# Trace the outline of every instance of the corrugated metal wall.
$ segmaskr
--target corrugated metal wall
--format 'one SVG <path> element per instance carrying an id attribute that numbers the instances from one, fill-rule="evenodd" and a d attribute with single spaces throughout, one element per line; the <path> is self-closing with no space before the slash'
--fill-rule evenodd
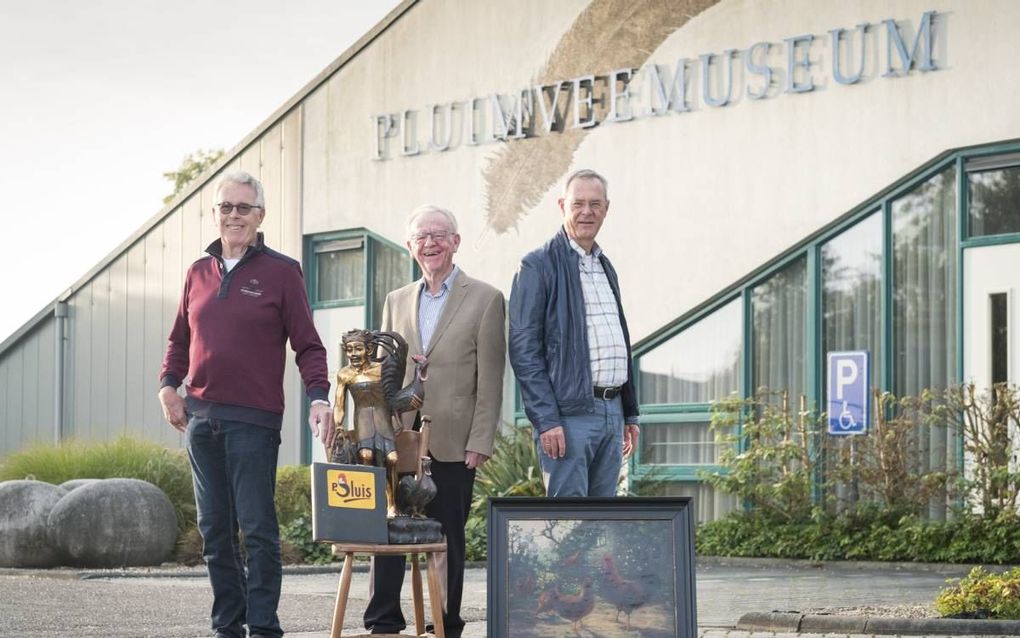
<path id="1" fill-rule="evenodd" d="M 64 424 L 63 437 L 84 440 L 110 440 L 124 433 L 175 447 L 183 445 L 182 436 L 164 422 L 157 397 L 159 369 L 188 267 L 219 234 L 212 210 L 217 174 L 145 232 L 126 245 L 89 279 L 79 284 L 67 299 Z M 55 321 L 51 316 L 26 333 L 0 355 L 0 425 L 3 431 L 0 454 L 16 451 L 35 441 L 50 443 L 55 439 L 54 409 Z M 263 228 L 268 245 L 300 260 L 302 244 L 300 226 L 301 190 L 301 110 L 299 106 L 253 141 L 222 170 L 247 170 L 263 182 L 268 202 Z M 303 395 L 299 377 L 291 359 L 285 377 L 287 409 L 280 459 L 284 463 L 299 462 Z"/>
<path id="2" fill-rule="evenodd" d="M 0 456 L 35 443 L 52 443 L 55 438 L 54 399 L 55 319 L 51 316 L 42 320 L 0 355 L 0 423 L 3 427 L 0 433 Z"/>

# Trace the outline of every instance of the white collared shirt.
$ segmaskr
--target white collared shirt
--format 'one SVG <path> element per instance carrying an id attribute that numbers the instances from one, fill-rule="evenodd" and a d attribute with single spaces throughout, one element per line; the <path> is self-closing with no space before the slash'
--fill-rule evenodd
<path id="1" fill-rule="evenodd" d="M 418 317 L 418 326 L 423 352 L 428 350 L 434 332 L 444 308 L 454 281 L 459 273 L 459 269 L 455 264 L 453 270 L 443 281 L 438 292 L 433 294 L 428 291 L 427 282 L 422 278 L 420 282 Z"/>
<path id="2" fill-rule="evenodd" d="M 599 257 L 603 251 L 595 244 L 591 253 L 587 253 L 571 238 L 570 245 L 580 257 L 579 266 L 584 302 L 592 380 L 594 386 L 615 387 L 623 385 L 628 379 L 627 349 L 620 318 L 619 307 Z"/>

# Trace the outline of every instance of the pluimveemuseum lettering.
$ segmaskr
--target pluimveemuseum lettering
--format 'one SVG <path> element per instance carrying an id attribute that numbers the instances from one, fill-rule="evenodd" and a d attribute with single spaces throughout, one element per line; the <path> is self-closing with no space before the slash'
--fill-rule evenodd
<path id="1" fill-rule="evenodd" d="M 828 75 L 839 85 L 851 85 L 878 77 L 893 78 L 906 76 L 914 69 L 925 72 L 939 69 L 932 56 L 937 12 L 929 10 L 921 15 L 912 40 L 901 31 L 901 23 L 889 18 L 876 24 L 862 23 L 853 28 L 833 28 L 825 35 L 804 34 L 786 38 L 781 43 L 760 41 L 744 49 L 729 49 L 688 58 L 681 56 L 673 67 L 651 63 L 638 68 L 624 68 L 526 87 L 510 94 L 496 94 L 429 105 L 420 110 L 407 109 L 373 116 L 376 160 L 446 151 L 460 146 L 515 141 L 575 129 L 697 111 L 700 107 L 719 108 L 738 102 L 744 96 L 751 100 L 809 92 L 825 85 L 824 67 L 819 58 L 811 58 L 813 44 L 830 46 Z"/>

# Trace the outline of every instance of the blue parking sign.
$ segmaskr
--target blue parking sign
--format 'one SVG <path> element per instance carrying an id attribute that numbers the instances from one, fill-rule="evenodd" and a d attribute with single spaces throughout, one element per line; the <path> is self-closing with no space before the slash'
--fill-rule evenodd
<path id="1" fill-rule="evenodd" d="M 870 404 L 869 352 L 865 351 L 828 352 L 828 380 L 827 389 L 828 433 L 834 435 L 849 435 L 864 434 L 869 430 Z"/>

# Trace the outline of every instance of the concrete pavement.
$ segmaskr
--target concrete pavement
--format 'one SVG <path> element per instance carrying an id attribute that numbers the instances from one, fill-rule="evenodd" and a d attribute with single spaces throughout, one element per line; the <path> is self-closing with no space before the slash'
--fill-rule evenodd
<path id="1" fill-rule="evenodd" d="M 195 638 L 209 636 L 207 616 L 212 597 L 202 568 L 100 572 L 68 569 L 48 570 L 0 570 L 0 636 L 7 638 L 43 638 L 71 636 L 100 636 L 114 638 Z M 864 563 L 834 563 L 819 565 L 801 561 L 699 559 L 697 573 L 698 621 L 700 638 L 733 638 L 851 636 L 871 635 L 840 632 L 815 625 L 816 634 L 798 633 L 779 627 L 780 631 L 737 631 L 738 619 L 749 612 L 798 611 L 853 605 L 930 604 L 948 577 L 960 577 L 968 571 L 967 567 Z M 327 638 L 339 575 L 337 566 L 328 569 L 287 568 L 279 613 L 283 627 L 293 638 Z M 486 637 L 486 571 L 478 567 L 467 570 L 463 615 L 467 623 L 464 638 Z M 367 602 L 368 580 L 366 571 L 357 571 L 352 585 L 343 635 L 362 634 L 361 615 Z M 409 585 L 405 587 L 405 614 L 410 616 Z M 565 620 L 563 635 L 576 635 Z M 638 633 L 621 631 L 620 635 L 634 636 Z"/>

